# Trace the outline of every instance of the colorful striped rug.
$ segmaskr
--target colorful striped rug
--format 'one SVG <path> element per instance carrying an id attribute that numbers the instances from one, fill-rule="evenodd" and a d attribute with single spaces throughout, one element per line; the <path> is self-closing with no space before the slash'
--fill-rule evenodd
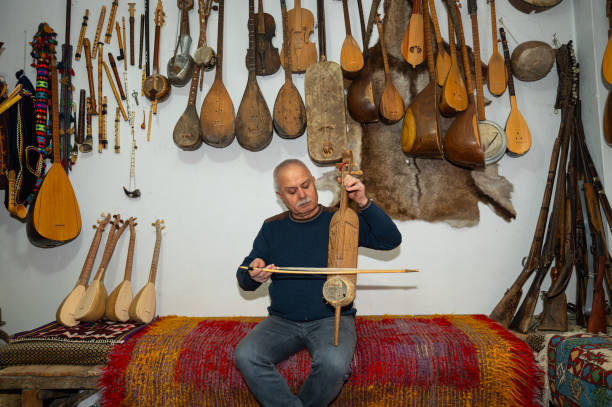
<path id="1" fill-rule="evenodd" d="M 435 315 L 431 316 L 360 316 L 356 317 L 357 344 L 350 377 L 333 406 L 440 406 L 502 407 L 507 406 L 537 406 L 541 385 L 541 376 L 529 347 L 497 323 L 482 315 Z M 101 379 L 102 394 L 101 405 L 109 406 L 258 406 L 233 363 L 233 353 L 236 346 L 261 318 L 203 318 L 170 316 L 161 318 L 133 336 L 130 340 L 113 348 Z M 309 354 L 304 350 L 277 366 L 294 392 L 298 392 L 308 373 L 310 362 Z"/>

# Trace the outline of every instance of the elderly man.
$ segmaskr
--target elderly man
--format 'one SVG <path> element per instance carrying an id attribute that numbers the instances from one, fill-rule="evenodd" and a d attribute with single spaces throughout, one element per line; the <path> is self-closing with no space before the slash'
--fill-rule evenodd
<path id="1" fill-rule="evenodd" d="M 327 278 L 323 275 L 294 275 L 265 272 L 262 268 L 274 269 L 279 266 L 327 267 L 328 255 L 329 225 L 336 208 L 327 208 L 318 204 L 318 196 L 314 178 L 303 162 L 291 158 L 279 164 L 274 171 L 275 192 L 289 210 L 265 220 L 253 244 L 253 248 L 241 265 L 252 266 L 251 270 L 237 269 L 237 280 L 242 289 L 252 291 L 271 278 L 269 292 L 271 303 L 268 308 L 269 316 L 248 333 L 236 348 L 235 362 L 249 388 L 263 406 L 310 406 L 315 407 L 326 406 L 337 396 L 348 377 L 356 341 L 354 320 L 355 310 L 351 304 L 343 308 L 340 325 L 341 340 L 339 346 L 334 346 L 334 308 L 326 303 L 322 296 L 322 288 Z M 401 235 L 394 223 L 383 211 L 366 197 L 364 184 L 355 177 L 347 176 L 343 182 L 349 198 L 357 203 L 359 210 L 359 245 L 375 249 L 389 250 L 401 244 Z M 304 348 L 309 351 L 311 358 L 310 373 L 298 395 L 293 394 L 275 365 Z"/>

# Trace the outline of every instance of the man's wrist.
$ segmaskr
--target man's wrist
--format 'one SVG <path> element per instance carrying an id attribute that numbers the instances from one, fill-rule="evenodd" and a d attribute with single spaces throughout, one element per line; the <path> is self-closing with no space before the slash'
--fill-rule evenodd
<path id="1" fill-rule="evenodd" d="M 363 210 L 370 206 L 372 200 L 367 198 L 362 202 L 364 203 L 358 203 L 358 208 L 361 210 Z"/>

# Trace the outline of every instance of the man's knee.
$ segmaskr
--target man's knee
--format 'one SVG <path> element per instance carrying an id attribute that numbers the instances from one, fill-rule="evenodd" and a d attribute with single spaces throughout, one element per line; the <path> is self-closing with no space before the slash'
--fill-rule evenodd
<path id="1" fill-rule="evenodd" d="M 248 341 L 243 340 L 236 346 L 234 353 L 234 362 L 238 370 L 242 371 L 247 366 L 252 365 L 253 361 L 253 357 L 256 353 L 251 347 Z"/>
<path id="2" fill-rule="evenodd" d="M 346 381 L 350 373 L 350 365 L 351 359 L 346 357 L 345 355 L 332 349 L 331 350 L 322 353 L 318 359 L 319 360 L 314 361 L 325 375 L 331 379 L 334 378 L 341 378 Z"/>

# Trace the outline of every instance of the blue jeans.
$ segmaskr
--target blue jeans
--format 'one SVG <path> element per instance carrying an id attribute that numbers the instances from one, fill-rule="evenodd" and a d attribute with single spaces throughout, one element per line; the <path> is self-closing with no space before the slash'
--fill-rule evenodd
<path id="1" fill-rule="evenodd" d="M 275 406 L 288 407 L 325 407 L 336 397 L 350 374 L 350 367 L 356 343 L 354 316 L 341 316 L 339 347 L 333 345 L 334 329 L 334 317 L 305 322 L 297 322 L 270 315 L 244 337 L 235 350 L 235 363 L 246 383 L 259 402 L 265 407 Z M 297 397 L 291 392 L 287 383 L 275 365 L 305 348 L 309 351 L 311 358 L 310 373 Z"/>

